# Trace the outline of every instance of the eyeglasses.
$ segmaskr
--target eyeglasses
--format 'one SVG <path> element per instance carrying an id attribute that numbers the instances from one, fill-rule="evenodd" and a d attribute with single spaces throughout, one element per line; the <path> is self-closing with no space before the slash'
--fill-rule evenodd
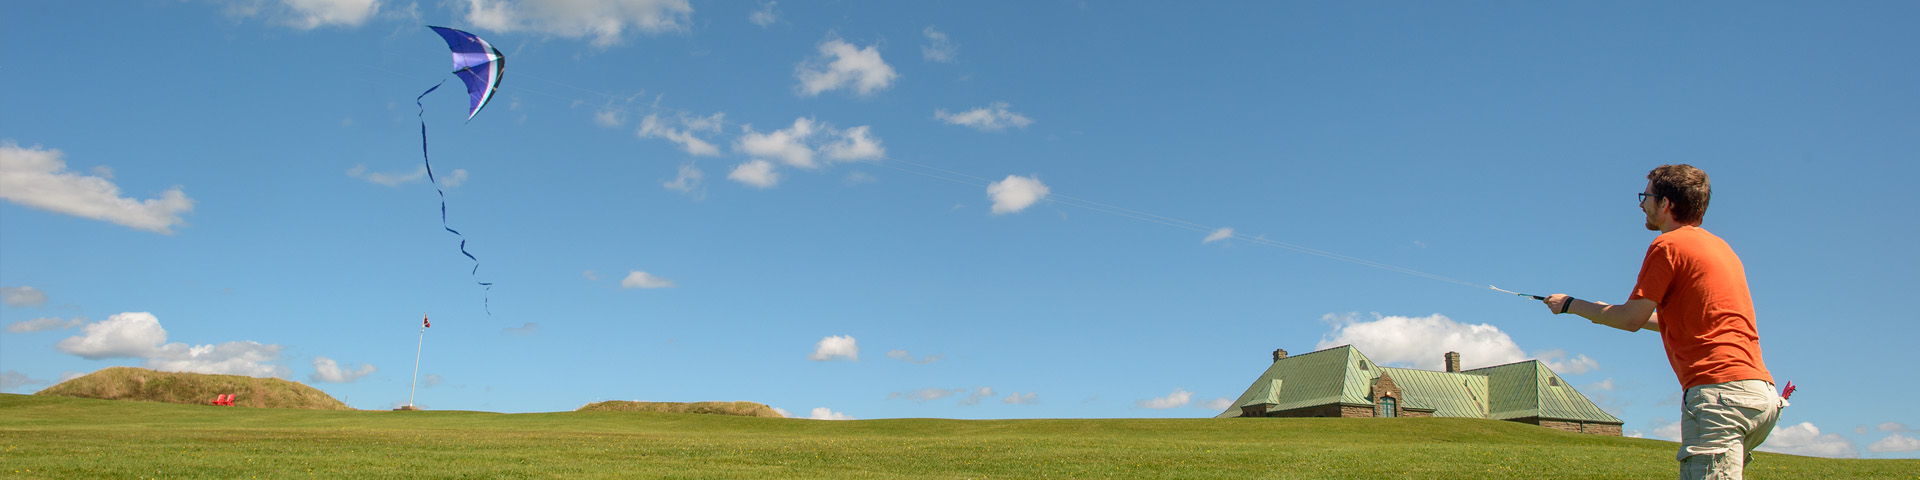
<path id="1" fill-rule="evenodd" d="M 1656 194 L 1642 193 L 1638 193 L 1639 203 L 1645 203 L 1648 198 L 1660 198 L 1660 196 Z"/>

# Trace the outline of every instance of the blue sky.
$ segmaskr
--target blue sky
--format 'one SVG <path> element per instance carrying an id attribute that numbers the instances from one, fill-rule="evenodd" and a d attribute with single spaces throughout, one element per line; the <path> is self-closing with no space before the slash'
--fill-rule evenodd
<path id="1" fill-rule="evenodd" d="M 1802 388 L 1767 447 L 1806 455 L 1920 457 L 1920 418 L 1884 403 L 1920 395 L 1911 383 L 1885 381 L 1911 362 L 1915 318 L 1901 306 L 1914 284 L 1920 96 L 1913 3 L 1343 4 L 1282 3 L 475 1 L 150 1 L 114 4 L 13 0 L 0 8 L 0 285 L 0 366 L 6 392 L 31 393 L 73 376 L 116 365 L 282 377 L 314 385 L 360 409 L 407 403 L 421 313 L 430 314 L 416 402 L 427 409 L 557 412 L 599 400 L 751 400 L 813 418 L 1208 417 L 1249 386 L 1278 347 L 1296 354 L 1352 342 L 1378 362 L 1437 369 L 1442 351 L 1461 350 L 1469 368 L 1538 357 L 1645 437 L 1676 436 L 1678 387 L 1654 334 L 1617 332 L 1473 284 L 1623 302 L 1650 238 L 1634 200 L 1652 166 L 1686 162 L 1707 170 L 1717 188 L 1704 227 L 1727 239 L 1746 262 L 1769 368 Z M 444 43 L 423 24 L 468 29 L 502 49 L 509 64 L 497 98 L 470 122 Z M 418 94 L 444 79 L 451 83 L 422 100 L 435 174 L 446 194 L 448 225 L 464 234 L 479 271 L 440 224 L 436 189 L 422 177 Z M 1367 266 L 1289 248 L 1313 248 L 1394 268 Z"/>

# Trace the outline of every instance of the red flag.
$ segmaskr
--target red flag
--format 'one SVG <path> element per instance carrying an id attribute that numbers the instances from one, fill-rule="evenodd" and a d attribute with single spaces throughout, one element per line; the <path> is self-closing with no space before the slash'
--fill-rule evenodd
<path id="1" fill-rule="evenodd" d="M 423 314 L 423 328 L 430 328 L 431 324 L 426 315 Z"/>

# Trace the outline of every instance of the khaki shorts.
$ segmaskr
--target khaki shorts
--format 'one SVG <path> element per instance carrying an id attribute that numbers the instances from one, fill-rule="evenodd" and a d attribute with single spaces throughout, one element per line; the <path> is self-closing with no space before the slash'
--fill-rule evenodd
<path id="1" fill-rule="evenodd" d="M 1681 480 L 1738 479 L 1743 477 L 1744 466 L 1750 459 L 1750 452 L 1764 441 L 1778 421 L 1780 411 L 1788 403 L 1779 397 L 1772 384 L 1761 380 L 1744 380 L 1717 384 L 1701 385 L 1686 390 L 1683 402 L 1681 447 L 1676 457 L 1681 463 Z"/>

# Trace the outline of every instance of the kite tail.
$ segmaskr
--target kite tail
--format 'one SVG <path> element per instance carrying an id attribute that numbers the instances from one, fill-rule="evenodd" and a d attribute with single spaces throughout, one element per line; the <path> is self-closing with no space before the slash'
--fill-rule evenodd
<path id="1" fill-rule="evenodd" d="M 444 191 L 438 185 L 432 169 L 428 153 L 426 127 L 424 120 L 424 106 L 422 102 L 423 98 L 444 84 L 444 81 L 426 90 L 416 98 L 416 104 L 420 110 L 418 115 L 421 125 L 423 161 L 430 180 L 440 197 L 440 208 L 442 216 L 443 229 L 455 235 L 461 239 L 460 246 L 460 252 L 475 263 L 470 275 L 476 276 L 479 265 L 479 260 L 465 249 L 466 241 L 464 235 L 450 227 L 447 222 L 446 203 Z M 483 307 L 491 318 L 490 305 L 490 289 L 493 284 L 488 282 L 481 282 L 475 281 L 479 285 L 487 288 L 483 289 Z"/>

